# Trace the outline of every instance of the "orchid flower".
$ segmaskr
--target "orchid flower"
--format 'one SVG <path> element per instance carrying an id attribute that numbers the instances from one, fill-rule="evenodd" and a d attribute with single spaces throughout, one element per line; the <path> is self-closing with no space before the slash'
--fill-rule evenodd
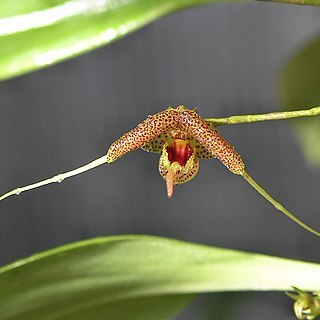
<path id="1" fill-rule="evenodd" d="M 166 182 L 168 198 L 172 198 L 174 185 L 180 184 L 189 181 L 195 177 L 199 168 L 199 158 L 217 158 L 232 172 L 239 175 L 244 174 L 244 164 L 240 156 L 228 142 L 221 136 L 217 130 L 211 127 L 198 115 L 196 111 L 187 109 L 183 105 L 176 108 L 169 108 L 152 116 L 148 116 L 146 120 L 142 122 L 134 129 L 125 134 L 111 145 L 107 153 L 107 162 L 110 163 L 116 160 L 125 154 L 140 147 L 146 151 L 161 153 L 159 164 L 159 171 L 161 176 Z"/>

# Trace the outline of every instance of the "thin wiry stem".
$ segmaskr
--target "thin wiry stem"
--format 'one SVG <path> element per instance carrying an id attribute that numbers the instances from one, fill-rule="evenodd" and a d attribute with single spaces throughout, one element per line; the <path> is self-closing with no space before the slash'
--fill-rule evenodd
<path id="1" fill-rule="evenodd" d="M 269 202 L 278 210 L 280 211 L 303 228 L 307 230 L 315 235 L 320 237 L 320 233 L 304 223 L 293 214 L 285 208 L 278 202 L 273 198 L 246 172 L 241 176 L 253 187 L 253 188 Z"/>
<path id="2" fill-rule="evenodd" d="M 17 188 L 5 194 L 0 197 L 0 201 L 1 201 L 8 197 L 12 195 L 18 195 L 25 191 L 26 191 L 40 187 L 46 185 L 53 183 L 60 183 L 65 180 L 65 179 L 82 173 L 97 167 L 106 163 L 107 161 L 106 155 L 103 156 L 85 165 L 70 171 L 63 173 L 61 173 L 51 178 L 46 179 L 39 182 L 22 187 Z"/>
<path id="3" fill-rule="evenodd" d="M 309 109 L 293 111 L 275 112 L 263 114 L 249 115 L 241 115 L 233 116 L 222 118 L 212 118 L 204 119 L 209 123 L 216 127 L 216 126 L 248 123 L 265 121 L 274 120 L 284 120 L 301 117 L 318 116 L 320 115 L 320 106 Z"/>
<path id="4" fill-rule="evenodd" d="M 320 1 L 318 0 L 258 0 L 256 1 L 269 2 L 276 2 L 290 4 L 302 5 L 306 5 L 319 6 L 320 5 Z"/>

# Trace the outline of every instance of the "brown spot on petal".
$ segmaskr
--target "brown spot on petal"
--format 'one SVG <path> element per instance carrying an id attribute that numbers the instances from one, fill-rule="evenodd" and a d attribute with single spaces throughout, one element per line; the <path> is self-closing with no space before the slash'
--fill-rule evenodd
<path id="1" fill-rule="evenodd" d="M 162 134 L 174 129 L 177 129 L 179 124 L 177 116 L 178 114 L 175 109 L 168 109 L 152 116 L 150 115 L 134 129 L 128 132 L 121 137 L 112 144 L 109 149 L 107 153 L 107 162 L 110 163 L 116 160 L 125 154 L 138 148 Z"/>
<path id="2" fill-rule="evenodd" d="M 179 119 L 180 129 L 187 131 L 197 139 L 201 145 L 203 145 L 212 155 L 218 159 L 232 172 L 239 175 L 243 175 L 245 166 L 239 154 L 235 150 L 220 134 L 217 130 L 213 129 L 209 126 L 206 123 L 197 113 L 193 111 L 188 109 L 184 109 L 180 114 Z"/>

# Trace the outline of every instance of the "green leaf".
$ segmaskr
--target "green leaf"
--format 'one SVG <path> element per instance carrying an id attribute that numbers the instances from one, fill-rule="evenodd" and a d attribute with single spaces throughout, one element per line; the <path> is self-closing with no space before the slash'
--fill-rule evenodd
<path id="1" fill-rule="evenodd" d="M 1 0 L 0 5 L 0 80 L 23 74 L 30 71 L 42 68 L 91 50 L 116 40 L 156 19 L 173 12 L 191 6 L 211 2 L 217 2 L 223 0 L 76 0 L 30 0 L 26 1 L 16 0 Z"/>
<path id="2" fill-rule="evenodd" d="M 99 238 L 67 245 L 16 262 L 0 269 L 0 312 L 2 320 L 18 320 L 93 319 L 169 319 L 191 299 L 190 293 L 255 290 L 291 290 L 291 285 L 306 290 L 314 290 L 320 288 L 320 265 L 219 248 L 204 246 L 157 237 L 143 236 L 117 236 L 119 237 Z"/>
<path id="3" fill-rule="evenodd" d="M 316 106 L 320 106 L 320 38 L 317 38 L 299 51 L 289 62 L 282 74 L 280 86 L 282 101 L 287 110 L 294 110 Z M 294 121 L 295 131 L 306 158 L 310 165 L 320 167 L 320 145 L 319 141 L 320 133 L 320 117 L 313 117 L 315 118 L 301 119 Z"/>

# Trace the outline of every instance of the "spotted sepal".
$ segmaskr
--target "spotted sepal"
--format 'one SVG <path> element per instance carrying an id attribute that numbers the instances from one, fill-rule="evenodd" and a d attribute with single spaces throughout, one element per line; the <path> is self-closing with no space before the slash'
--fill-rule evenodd
<path id="1" fill-rule="evenodd" d="M 206 122 L 195 112 L 189 109 L 185 109 L 180 112 L 179 121 L 180 129 L 186 131 L 199 141 L 199 143 L 205 147 L 209 151 L 226 166 L 229 170 L 235 174 L 239 175 L 243 175 L 245 171 L 245 165 L 240 156 L 232 146 L 222 137 L 218 131 L 208 126 Z"/>
<path id="2" fill-rule="evenodd" d="M 110 163 L 116 160 L 121 157 L 125 154 L 136 149 L 141 147 L 148 142 L 154 139 L 163 133 L 165 133 L 172 129 L 177 129 L 179 124 L 177 110 L 170 108 L 151 116 L 149 116 L 135 128 L 125 134 L 113 143 L 110 147 L 107 153 L 107 162 Z"/>

